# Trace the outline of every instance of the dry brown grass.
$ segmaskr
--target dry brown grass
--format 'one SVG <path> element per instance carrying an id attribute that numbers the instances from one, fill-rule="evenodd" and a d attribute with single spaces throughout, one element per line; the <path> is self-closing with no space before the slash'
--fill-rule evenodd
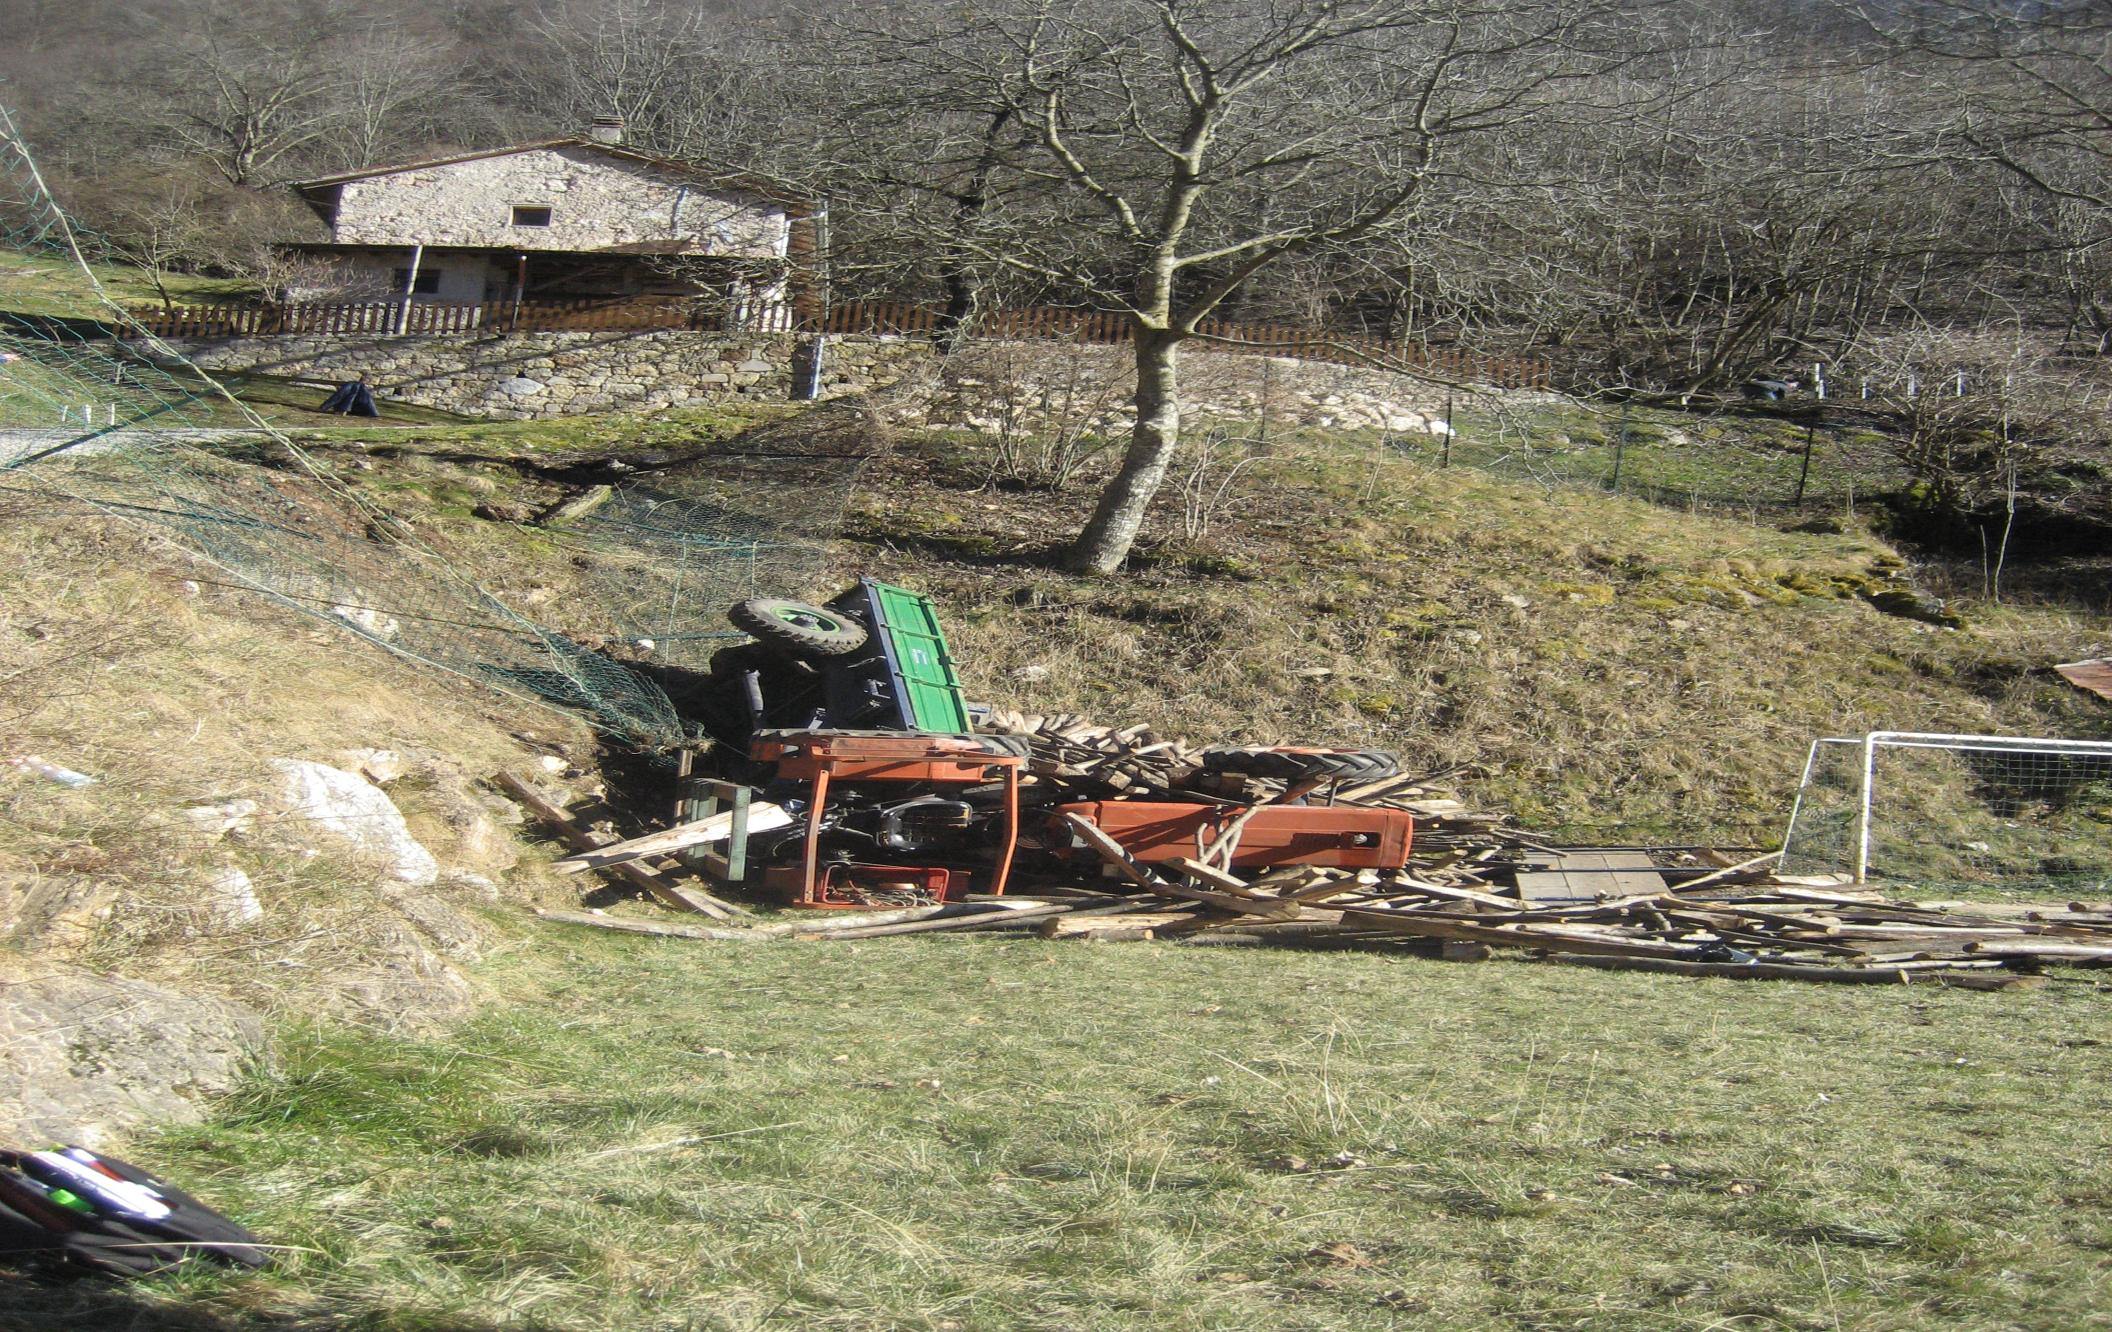
<path id="1" fill-rule="evenodd" d="M 0 758 L 34 754 L 98 779 L 78 790 L 10 769 L 0 776 L 0 937 L 18 956 L 53 957 L 211 989 L 268 1009 L 329 1007 L 324 981 L 408 957 L 414 970 L 433 946 L 456 946 L 405 918 L 398 889 L 379 868 L 269 808 L 272 757 L 330 760 L 342 750 L 376 748 L 402 751 L 412 771 L 391 792 L 444 865 L 490 871 L 509 858 L 472 816 L 470 779 L 531 761 L 531 749 L 514 731 L 585 754 L 590 742 L 578 723 L 413 668 L 327 625 L 229 587 L 149 528 L 19 505 L 0 517 L 0 557 L 14 570 L 0 614 Z M 249 874 L 265 916 L 239 929 L 214 923 L 205 880 L 230 866 Z M 267 807 L 232 836 L 201 825 L 186 809 L 251 798 Z M 531 872 L 516 891 L 535 891 Z"/>
<path id="2" fill-rule="evenodd" d="M 1321 742 L 1396 748 L 1418 769 L 1462 771 L 1466 793 L 1575 836 L 1763 840 L 1778 835 L 1811 737 L 1886 728 L 2092 736 L 2106 732 L 2104 708 L 2043 670 L 2107 639 L 2112 622 L 2061 608 L 1966 603 L 1967 628 L 1954 632 L 1880 613 L 1858 595 L 1903 569 L 1900 554 L 1872 536 L 1810 534 L 1419 466 L 1370 449 L 1286 450 L 1244 482 L 1238 513 L 1200 545 L 1163 528 L 1129 578 L 1073 579 L 1034 561 L 1072 528 L 1081 497 L 973 490 L 974 464 L 953 459 L 951 442 L 870 487 L 843 562 L 931 590 L 939 598 L 973 695 L 1030 711 L 1079 711 L 1108 722 L 1153 721 L 1205 742 Z"/>

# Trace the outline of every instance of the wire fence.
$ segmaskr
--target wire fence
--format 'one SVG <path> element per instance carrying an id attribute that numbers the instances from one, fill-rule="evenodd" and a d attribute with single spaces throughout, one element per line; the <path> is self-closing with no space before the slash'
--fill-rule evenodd
<path id="1" fill-rule="evenodd" d="M 1791 416 L 1724 410 L 1709 412 L 1624 412 L 1617 408 L 1558 408 L 1538 405 L 1521 409 L 1459 408 L 1426 431 L 1409 431 L 1388 437 L 1395 452 L 1429 466 L 1470 469 L 1545 486 L 1623 495 L 1664 505 L 1716 509 L 1782 511 L 1844 509 L 1906 488 L 1914 479 L 1906 460 L 1858 413 L 1811 407 Z"/>
<path id="2" fill-rule="evenodd" d="M 1859 737 L 1827 737 L 1814 742 L 1783 846 L 1783 870 L 1792 873 L 1846 873 L 1860 880 L 1906 882 L 1927 888 L 2037 884 L 2076 893 L 2101 893 L 2112 887 L 2112 743 L 1963 735 L 1875 733 Z"/>
<path id="3" fill-rule="evenodd" d="M 765 432 L 713 444 L 694 457 L 615 486 L 601 508 L 567 528 L 521 537 L 567 547 L 573 582 L 531 616 L 519 594 L 497 592 L 489 564 L 410 524 L 230 396 L 107 298 L 89 261 L 109 257 L 57 207 L 5 109 L 0 109 L 0 310 L 31 306 L 9 290 L 29 273 L 65 284 L 71 303 L 99 309 L 101 321 L 0 315 L 0 472 L 8 483 L 166 530 L 232 581 L 393 653 L 543 703 L 575 711 L 628 744 L 662 750 L 686 739 L 665 685 L 668 672 L 705 670 L 716 647 L 737 637 L 723 617 L 727 604 L 748 596 L 803 588 L 816 570 L 866 455 L 823 430 Z"/>

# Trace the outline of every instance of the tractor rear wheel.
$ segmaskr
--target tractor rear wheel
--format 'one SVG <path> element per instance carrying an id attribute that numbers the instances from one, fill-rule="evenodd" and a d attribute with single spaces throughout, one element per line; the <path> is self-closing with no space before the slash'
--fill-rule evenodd
<path id="1" fill-rule="evenodd" d="M 963 738 L 976 742 L 985 752 L 1022 758 L 1032 758 L 1032 737 L 1023 734 L 1005 733 L 977 733 Z"/>
<path id="2" fill-rule="evenodd" d="M 805 603 L 777 598 L 761 598 L 742 601 L 729 608 L 728 618 L 735 626 L 764 643 L 799 656 L 830 657 L 846 655 L 865 645 L 869 635 L 865 625 L 853 617 Z"/>
<path id="3" fill-rule="evenodd" d="M 1377 780 L 1396 775 L 1400 770 L 1399 758 L 1386 751 L 1282 747 L 1278 748 L 1205 749 L 1200 762 L 1205 771 L 1236 773 L 1294 783 L 1315 780 L 1358 782 Z"/>

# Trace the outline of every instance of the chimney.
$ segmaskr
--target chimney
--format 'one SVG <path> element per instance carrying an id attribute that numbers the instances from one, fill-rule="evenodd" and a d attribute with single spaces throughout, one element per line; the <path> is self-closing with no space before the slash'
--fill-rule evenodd
<path id="1" fill-rule="evenodd" d="M 594 117 L 587 136 L 593 142 L 610 145 L 618 145 L 622 143 L 624 135 L 624 120 L 618 115 L 602 115 Z"/>

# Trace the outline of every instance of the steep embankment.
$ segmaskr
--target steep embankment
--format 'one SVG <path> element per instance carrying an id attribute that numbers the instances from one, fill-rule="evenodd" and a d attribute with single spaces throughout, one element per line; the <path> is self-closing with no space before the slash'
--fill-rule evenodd
<path id="1" fill-rule="evenodd" d="M 514 837 L 520 815 L 477 783 L 499 767 L 542 769 L 544 756 L 591 755 L 583 727 L 404 665 L 341 632 L 228 586 L 155 531 L 19 498 L 0 514 L 0 561 L 9 571 L 0 613 L 0 1139 L 66 1132 L 79 1137 L 181 1112 L 178 1096 L 228 1087 L 270 1019 L 321 1016 L 387 1028 L 430 1028 L 469 1012 L 477 994 L 464 968 L 489 940 L 488 908 L 549 890 Z M 325 814 L 311 799 L 317 762 L 353 775 L 337 780 L 368 804 Z M 404 815 L 401 824 L 356 773 L 371 773 Z"/>

